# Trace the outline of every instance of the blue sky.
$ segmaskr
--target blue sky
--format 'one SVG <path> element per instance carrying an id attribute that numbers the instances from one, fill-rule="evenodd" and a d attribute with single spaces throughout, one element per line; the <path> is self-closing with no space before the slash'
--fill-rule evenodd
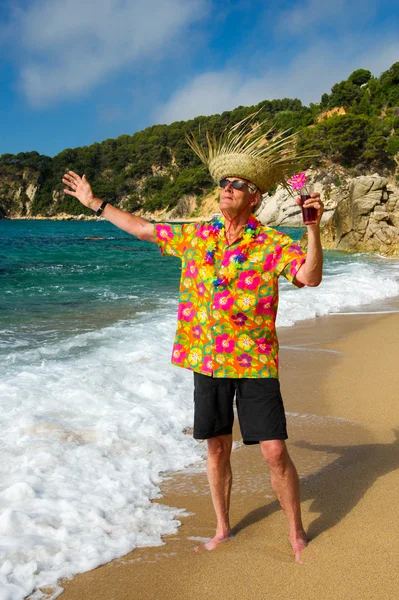
<path id="1" fill-rule="evenodd" d="M 251 105 L 265 99 L 298 97 L 306 104 L 319 101 L 322 94 L 358 68 L 369 69 L 376 77 L 399 59 L 399 10 L 397 0 L 378 1 L 341 0 L 325 3 L 320 0 L 293 1 L 283 0 L 0 0 L 0 115 L 0 154 L 36 150 L 51 157 L 64 149 L 87 145 L 123 134 L 131 134 L 150 125 L 217 113 L 242 105 Z"/>

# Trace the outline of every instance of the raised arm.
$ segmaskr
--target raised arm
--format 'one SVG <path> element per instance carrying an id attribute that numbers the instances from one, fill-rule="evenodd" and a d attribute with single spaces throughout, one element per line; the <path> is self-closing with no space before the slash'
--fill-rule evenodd
<path id="1" fill-rule="evenodd" d="M 119 228 L 143 240 L 151 242 L 155 242 L 154 229 L 154 225 L 149 221 L 141 217 L 136 216 L 115 207 L 107 203 L 104 209 L 102 215 L 106 219 Z M 102 200 L 94 196 L 91 186 L 84 175 L 81 177 L 72 171 L 70 171 L 64 175 L 62 182 L 70 187 L 63 190 L 65 193 L 75 197 L 85 206 L 95 211 L 99 209 L 102 203 Z"/>

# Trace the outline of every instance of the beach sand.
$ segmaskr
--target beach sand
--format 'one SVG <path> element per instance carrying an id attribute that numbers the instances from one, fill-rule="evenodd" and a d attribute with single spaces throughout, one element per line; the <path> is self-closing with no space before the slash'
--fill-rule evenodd
<path id="1" fill-rule="evenodd" d="M 138 549 L 124 557 L 63 583 L 63 600 L 125 599 L 172 600 L 204 597 L 238 599 L 338 600 L 393 599 L 399 598 L 399 515 L 397 493 L 399 481 L 399 371 L 398 366 L 399 314 L 332 315 L 280 330 L 282 391 L 288 416 L 289 435 L 288 446 L 301 478 L 303 520 L 311 542 L 303 554 L 303 564 L 296 564 L 288 542 L 285 516 L 272 492 L 268 473 L 257 446 L 241 447 L 239 430 L 234 430 L 237 447 L 232 456 L 234 478 L 231 511 L 235 537 L 212 551 L 193 552 L 195 545 L 214 534 L 215 521 L 204 469 L 190 474 L 176 474 L 167 478 L 162 487 L 162 503 L 184 509 L 190 514 L 181 518 L 182 525 L 176 535 L 167 537 L 162 547 Z"/>

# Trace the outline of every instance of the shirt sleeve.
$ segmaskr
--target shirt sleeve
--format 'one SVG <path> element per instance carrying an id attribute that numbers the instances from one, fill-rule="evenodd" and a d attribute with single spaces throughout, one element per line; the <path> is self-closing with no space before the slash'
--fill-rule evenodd
<path id="1" fill-rule="evenodd" d="M 170 255 L 182 258 L 185 252 L 190 245 L 194 228 L 192 224 L 173 224 L 158 223 L 154 227 L 155 240 L 163 255 Z"/>
<path id="2" fill-rule="evenodd" d="M 304 285 L 296 280 L 295 277 L 300 268 L 306 259 L 306 254 L 297 242 L 295 242 L 287 235 L 279 233 L 278 244 L 277 242 L 275 253 L 275 269 L 278 276 L 282 275 L 289 281 L 298 287 L 304 287 Z"/>

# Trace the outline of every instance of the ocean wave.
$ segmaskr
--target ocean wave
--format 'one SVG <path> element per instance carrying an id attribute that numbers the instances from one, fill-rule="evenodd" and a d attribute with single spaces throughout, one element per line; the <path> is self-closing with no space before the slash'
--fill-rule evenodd
<path id="1" fill-rule="evenodd" d="M 192 424 L 192 375 L 169 365 L 170 342 L 175 324 L 163 314 L 156 320 L 148 315 L 140 321 L 107 328 L 95 338 L 97 343 L 78 356 L 55 360 L 51 352 L 22 365 L 15 362 L 9 365 L 0 382 L 2 444 L 0 450 L 0 470 L 2 485 L 0 493 L 0 533 L 2 540 L 0 551 L 0 584 L 10 600 L 21 600 L 38 587 L 53 585 L 61 578 L 92 569 L 139 546 L 162 544 L 161 536 L 176 532 L 180 511 L 150 501 L 159 496 L 159 485 L 165 473 L 181 470 L 202 458 L 202 448 L 183 431 Z M 74 341 L 75 345 L 95 337 L 93 333 Z"/>

